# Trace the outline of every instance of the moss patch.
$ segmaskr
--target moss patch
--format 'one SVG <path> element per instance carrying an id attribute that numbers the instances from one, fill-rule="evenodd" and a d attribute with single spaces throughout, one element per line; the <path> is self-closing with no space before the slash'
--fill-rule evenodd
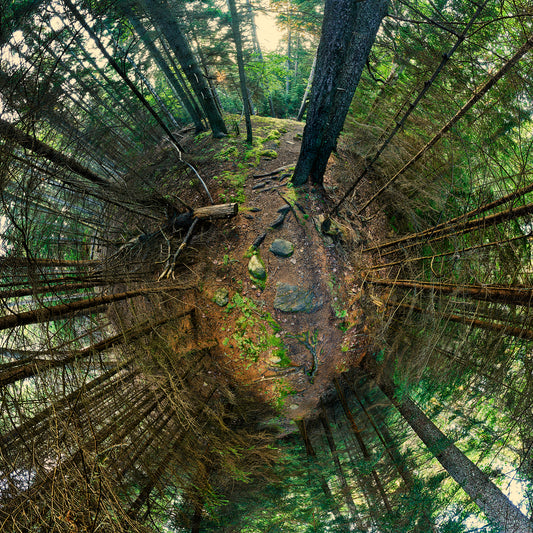
<path id="1" fill-rule="evenodd" d="M 258 361 L 260 357 L 276 357 L 280 359 L 280 365 L 290 364 L 283 341 L 277 335 L 280 330 L 280 326 L 273 318 L 270 313 L 262 311 L 253 300 L 235 292 L 224 312 L 238 315 L 235 320 L 235 327 L 226 329 L 227 335 L 223 341 L 223 345 L 232 347 L 237 350 L 240 358 L 246 360 L 251 364 Z"/>

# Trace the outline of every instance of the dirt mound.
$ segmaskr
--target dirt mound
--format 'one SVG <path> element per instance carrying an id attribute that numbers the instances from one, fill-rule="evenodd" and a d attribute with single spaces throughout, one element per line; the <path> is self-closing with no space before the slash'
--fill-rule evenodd
<path id="1" fill-rule="evenodd" d="M 202 258 L 194 267 L 201 291 L 197 304 L 209 326 L 205 334 L 218 341 L 225 364 L 229 366 L 238 381 L 260 392 L 264 398 L 282 408 L 286 416 L 295 419 L 308 417 L 334 376 L 359 362 L 363 350 L 355 341 L 360 338 L 354 325 L 359 311 L 350 306 L 346 287 L 353 286 L 353 269 L 338 251 L 339 230 L 333 227 L 326 232 L 320 228 L 324 206 L 321 192 L 307 186 L 295 190 L 289 182 L 298 155 L 303 124 L 293 121 L 256 118 L 254 124 L 257 141 L 253 147 L 247 147 L 239 137 L 217 141 L 201 136 L 189 142 L 196 145 L 195 157 L 216 201 L 241 201 L 239 216 L 217 227 L 199 251 Z M 250 274 L 251 262 L 260 266 Z M 285 241 L 285 251 L 275 248 Z M 191 245 L 199 248 L 201 237 Z"/>

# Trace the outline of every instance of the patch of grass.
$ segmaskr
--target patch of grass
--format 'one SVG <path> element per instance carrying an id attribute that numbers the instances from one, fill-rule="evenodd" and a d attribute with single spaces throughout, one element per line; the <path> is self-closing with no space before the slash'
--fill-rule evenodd
<path id="1" fill-rule="evenodd" d="M 211 133 L 210 131 L 206 131 L 199 134 L 194 137 L 194 142 L 197 143 L 199 142 L 210 135 Z"/>
<path id="2" fill-rule="evenodd" d="M 239 155 L 239 151 L 237 147 L 233 145 L 231 145 L 224 148 L 217 153 L 213 158 L 217 161 L 231 161 L 236 159 Z"/>
<path id="3" fill-rule="evenodd" d="M 275 390 L 276 394 L 276 398 L 274 402 L 275 407 L 279 410 L 283 409 L 285 405 L 287 397 L 296 393 L 297 391 L 289 384 L 285 380 L 281 379 L 276 383 Z"/>
<path id="4" fill-rule="evenodd" d="M 269 159 L 274 159 L 278 157 L 277 151 L 270 149 L 259 150 L 258 156 L 261 157 Z"/>
<path id="5" fill-rule="evenodd" d="M 229 313 L 239 314 L 235 321 L 235 329 L 231 331 L 228 326 L 228 336 L 223 341 L 224 346 L 230 346 L 239 351 L 239 357 L 247 361 L 251 364 L 258 361 L 261 355 L 271 354 L 279 358 L 284 365 L 290 362 L 286 354 L 286 349 L 281 339 L 275 335 L 280 329 L 279 325 L 268 312 L 263 312 L 253 300 L 235 292 L 224 312 Z"/>
<path id="6" fill-rule="evenodd" d="M 243 169 L 239 169 L 239 171 L 223 171 L 220 175 L 212 177 L 214 180 L 229 184 L 231 187 L 226 188 L 224 192 L 220 196 L 223 201 L 227 200 L 241 204 L 245 202 L 246 198 L 244 192 L 244 186 L 247 176 L 247 170 Z"/>

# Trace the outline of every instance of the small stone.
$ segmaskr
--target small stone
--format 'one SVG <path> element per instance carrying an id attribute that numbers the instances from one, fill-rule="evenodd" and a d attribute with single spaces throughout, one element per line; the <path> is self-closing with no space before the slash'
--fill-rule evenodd
<path id="1" fill-rule="evenodd" d="M 288 407 L 292 410 L 295 410 L 299 408 L 299 405 L 297 404 L 292 404 Z"/>
<path id="2" fill-rule="evenodd" d="M 218 305 L 222 307 L 226 306 L 228 304 L 229 300 L 229 292 L 226 288 L 222 287 L 215 291 L 213 298 L 213 301 Z"/>
<path id="3" fill-rule="evenodd" d="M 278 364 L 281 360 L 281 358 L 276 356 L 273 356 L 268 358 L 268 362 L 272 364 Z"/>
<path id="4" fill-rule="evenodd" d="M 280 311 L 292 313 L 299 312 L 311 313 L 321 308 L 323 304 L 323 299 L 319 297 L 311 290 L 281 282 L 277 284 L 276 293 L 274 301 L 274 308 Z"/>
<path id="5" fill-rule="evenodd" d="M 259 280 L 265 280 L 267 275 L 266 273 L 266 269 L 260 258 L 256 255 L 254 255 L 249 259 L 248 269 L 251 276 Z"/>
<path id="6" fill-rule="evenodd" d="M 270 247 L 270 251 L 275 255 L 279 257 L 288 258 L 293 254 L 294 250 L 294 245 L 289 241 L 282 239 L 275 239 L 272 243 Z"/>

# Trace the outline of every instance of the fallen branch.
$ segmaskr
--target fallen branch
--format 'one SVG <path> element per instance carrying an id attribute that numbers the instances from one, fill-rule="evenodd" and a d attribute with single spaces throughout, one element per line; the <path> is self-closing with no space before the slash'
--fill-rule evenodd
<path id="1" fill-rule="evenodd" d="M 295 165 L 295 163 L 281 167 L 278 168 L 268 173 L 256 175 L 251 176 L 255 179 L 271 176 L 278 174 L 287 169 Z"/>

